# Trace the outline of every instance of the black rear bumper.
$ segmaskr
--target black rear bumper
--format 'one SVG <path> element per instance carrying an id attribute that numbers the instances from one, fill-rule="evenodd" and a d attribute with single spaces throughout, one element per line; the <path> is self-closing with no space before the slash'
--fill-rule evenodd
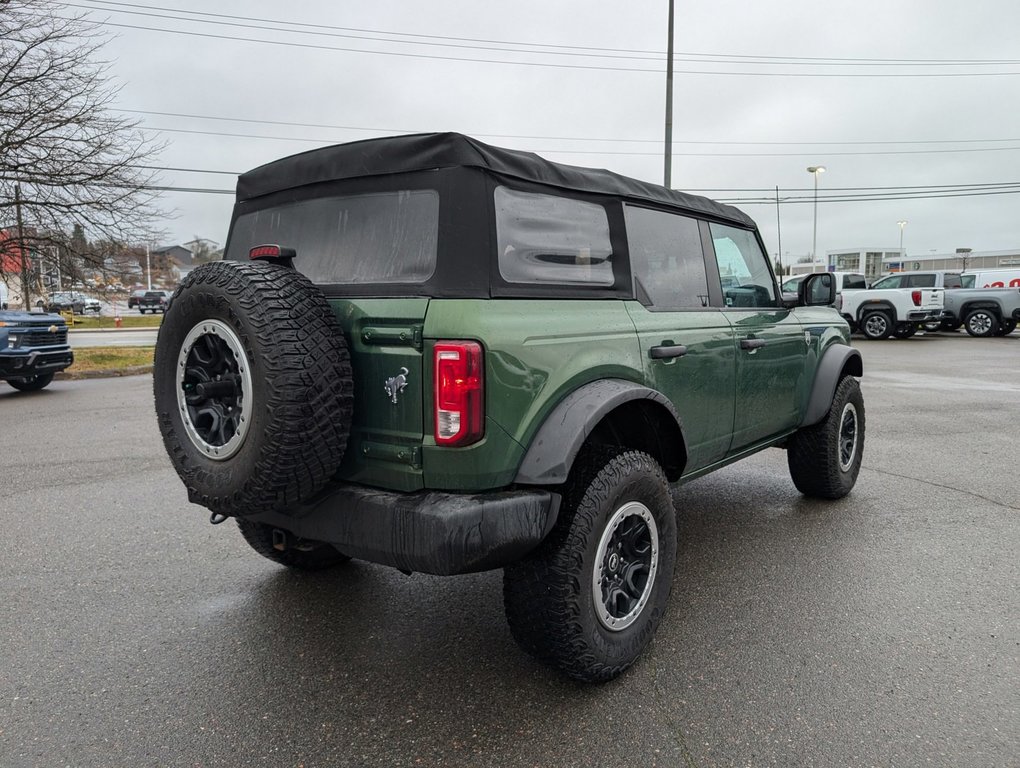
<path id="1" fill-rule="evenodd" d="M 309 504 L 289 514 L 265 513 L 249 518 L 284 530 L 300 538 L 328 542 L 351 557 L 392 566 L 404 571 L 449 575 L 495 569 L 520 559 L 537 546 L 551 530 L 557 519 L 560 495 L 541 490 L 514 490 L 476 494 L 427 491 L 412 493 L 389 492 L 353 485 L 332 485 Z"/>

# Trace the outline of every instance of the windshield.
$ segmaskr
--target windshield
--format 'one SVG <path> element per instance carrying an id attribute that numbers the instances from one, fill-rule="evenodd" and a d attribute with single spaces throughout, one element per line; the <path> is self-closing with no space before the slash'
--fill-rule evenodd
<path id="1" fill-rule="evenodd" d="M 413 190 L 317 198 L 260 210 L 239 216 L 234 224 L 225 258 L 231 260 L 247 260 L 250 249 L 259 245 L 274 244 L 297 251 L 294 266 L 314 282 L 322 284 L 415 283 L 427 280 L 435 269 L 438 237 L 439 195 L 434 190 Z"/>

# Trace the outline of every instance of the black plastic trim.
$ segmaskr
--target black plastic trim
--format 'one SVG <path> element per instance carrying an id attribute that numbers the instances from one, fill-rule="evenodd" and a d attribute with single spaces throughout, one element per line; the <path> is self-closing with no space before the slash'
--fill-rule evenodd
<path id="1" fill-rule="evenodd" d="M 553 409 L 532 441 L 514 482 L 527 485 L 556 485 L 565 482 L 576 457 L 587 438 L 605 416 L 624 403 L 639 400 L 651 400 L 666 409 L 673 419 L 679 431 L 683 456 L 688 455 L 681 418 L 673 405 L 663 393 L 629 381 L 618 379 L 604 379 L 584 385 L 570 394 Z"/>
<path id="2" fill-rule="evenodd" d="M 286 513 L 269 512 L 246 518 L 284 530 L 300 538 L 331 543 L 346 555 L 412 572 L 449 575 L 495 569 L 520 559 L 542 542 L 556 522 L 561 496 L 544 490 L 512 490 L 484 493 L 464 493 L 432 492 L 400 493 L 347 484 L 330 485 L 303 508 Z"/>
<path id="3" fill-rule="evenodd" d="M 818 365 L 810 398 L 800 427 L 815 425 L 824 419 L 830 408 L 835 392 L 844 372 L 856 376 L 863 376 L 863 361 L 859 351 L 843 344 L 835 344 L 826 349 Z"/>

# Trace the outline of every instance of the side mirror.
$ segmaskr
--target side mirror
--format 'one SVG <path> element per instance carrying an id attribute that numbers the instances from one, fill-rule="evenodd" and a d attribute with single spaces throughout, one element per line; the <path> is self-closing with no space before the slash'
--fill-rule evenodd
<path id="1" fill-rule="evenodd" d="M 798 304 L 802 306 L 826 306 L 834 304 L 836 295 L 835 277 L 830 273 L 819 273 L 809 275 L 800 284 L 798 288 Z"/>

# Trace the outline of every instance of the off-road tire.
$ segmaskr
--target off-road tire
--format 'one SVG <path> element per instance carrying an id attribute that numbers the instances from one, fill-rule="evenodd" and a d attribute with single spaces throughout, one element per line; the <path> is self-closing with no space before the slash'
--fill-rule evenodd
<path id="1" fill-rule="evenodd" d="M 867 338 L 871 340 L 883 340 L 888 338 L 892 334 L 894 325 L 892 319 L 887 312 L 880 311 L 876 311 L 863 315 L 859 324 L 861 333 Z"/>
<path id="2" fill-rule="evenodd" d="M 564 489 L 559 520 L 547 539 L 532 555 L 504 569 L 504 608 L 511 633 L 518 644 L 533 657 L 581 682 L 603 682 L 618 676 L 636 660 L 652 638 L 666 606 L 671 587 L 676 556 L 676 520 L 668 483 L 659 464 L 645 453 L 585 449 L 578 458 Z M 596 556 L 608 535 L 606 525 L 623 511 L 644 508 L 654 522 L 658 546 L 651 549 L 656 564 L 651 584 L 629 625 L 619 630 L 608 629 L 596 611 L 594 583 Z M 638 502 L 640 506 L 628 507 L 628 502 Z"/>
<path id="3" fill-rule="evenodd" d="M 275 549 L 273 539 L 273 528 L 265 524 L 238 518 L 237 523 L 242 536 L 255 552 L 270 560 L 293 569 L 309 571 L 322 570 L 347 562 L 352 559 L 337 550 L 331 544 L 320 542 L 305 542 L 293 539 L 292 534 L 284 533 L 288 546 L 284 550 Z"/>
<path id="4" fill-rule="evenodd" d="M 967 333 L 973 337 L 984 338 L 994 336 L 999 329 L 1000 323 L 998 316 L 991 309 L 979 308 L 968 313 L 964 321 L 964 327 Z"/>
<path id="5" fill-rule="evenodd" d="M 908 323 L 898 324 L 895 328 L 892 335 L 897 339 L 903 340 L 908 339 L 916 335 L 917 331 L 916 325 Z"/>
<path id="6" fill-rule="evenodd" d="M 176 291 L 159 330 L 154 361 L 154 394 L 159 428 L 172 463 L 188 489 L 189 499 L 219 514 L 239 517 L 265 511 L 290 512 L 320 489 L 337 470 L 344 455 L 350 429 L 353 395 L 351 364 L 347 344 L 335 316 L 320 290 L 296 270 L 269 263 L 220 261 L 193 269 Z M 184 395 L 195 392 L 195 384 L 179 378 L 179 370 L 202 369 L 202 363 L 187 355 L 188 366 L 182 363 L 182 350 L 198 350 L 205 341 L 214 346 L 227 337 L 238 350 L 218 357 L 238 385 L 239 398 L 217 394 L 208 399 L 225 422 L 240 418 L 221 456 L 216 454 L 216 438 L 204 439 Z"/>
<path id="7" fill-rule="evenodd" d="M 1001 321 L 999 329 L 994 335 L 1003 337 L 1010 335 L 1017 328 L 1017 321 L 1011 318 L 1010 319 Z"/>
<path id="8" fill-rule="evenodd" d="M 19 391 L 28 392 L 37 391 L 43 389 L 51 383 L 54 377 L 53 373 L 39 374 L 28 377 L 12 379 L 7 380 L 8 384 Z"/>
<path id="9" fill-rule="evenodd" d="M 799 491 L 804 495 L 832 500 L 842 498 L 851 491 L 858 477 L 863 457 L 865 430 L 865 413 L 863 399 L 857 379 L 846 375 L 836 388 L 828 414 L 820 423 L 801 429 L 790 438 L 787 447 L 788 464 L 792 480 Z M 848 461 L 846 454 L 848 440 L 853 440 Z M 853 434 L 847 434 L 850 428 Z"/>

